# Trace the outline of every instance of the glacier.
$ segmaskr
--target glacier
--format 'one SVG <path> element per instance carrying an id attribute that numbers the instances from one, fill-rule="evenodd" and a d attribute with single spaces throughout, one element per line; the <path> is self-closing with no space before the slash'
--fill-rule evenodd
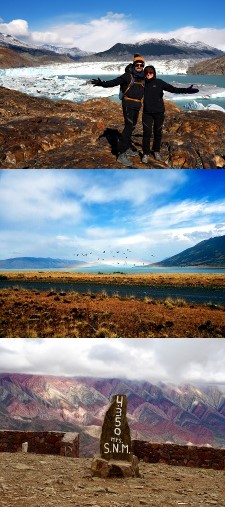
<path id="1" fill-rule="evenodd" d="M 0 85 L 10 89 L 20 91 L 36 97 L 43 97 L 55 100 L 70 100 L 74 102 L 82 102 L 92 98 L 111 97 L 118 101 L 119 87 L 108 88 L 94 87 L 89 82 L 90 78 L 99 76 L 106 80 L 122 74 L 126 65 L 130 62 L 125 62 L 78 62 L 62 64 L 53 64 L 46 66 L 3 69 L 0 70 Z M 167 80 L 164 76 L 177 75 L 177 80 L 172 82 L 173 86 L 185 87 L 193 83 L 193 76 L 190 76 L 190 82 L 187 83 L 179 82 L 179 75 L 186 75 L 188 67 L 193 64 L 193 60 L 160 60 L 150 62 L 156 67 L 158 75 Z M 225 99 L 225 88 L 219 87 L 213 84 L 206 84 L 198 83 L 198 77 L 196 74 L 194 85 L 198 87 L 199 91 L 195 96 L 196 99 L 213 99 L 221 98 Z M 165 98 L 175 101 L 188 100 L 193 99 L 193 95 L 178 95 L 165 92 Z M 197 102 L 186 109 L 202 109 L 205 107 L 201 103 Z M 219 109 L 225 112 L 225 109 L 215 104 L 209 104 L 205 109 Z"/>

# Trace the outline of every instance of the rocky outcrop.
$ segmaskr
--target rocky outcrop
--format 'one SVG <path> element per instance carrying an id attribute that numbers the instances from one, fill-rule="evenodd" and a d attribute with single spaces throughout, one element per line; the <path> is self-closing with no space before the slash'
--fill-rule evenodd
<path id="1" fill-rule="evenodd" d="M 108 460 L 104 459 L 99 456 L 95 456 L 92 461 L 91 468 L 92 473 L 93 477 L 107 478 L 112 477 L 125 477 L 123 478 L 132 477 L 140 477 L 139 467 L 138 464 L 138 460 L 136 456 L 132 456 L 132 461 L 128 462 L 129 461 L 119 460 L 114 459 Z"/>
<path id="2" fill-rule="evenodd" d="M 212 75 L 224 75 L 225 73 L 225 55 L 219 57 L 211 58 L 202 62 L 199 62 L 192 66 L 188 68 L 187 74 Z"/>
<path id="3" fill-rule="evenodd" d="M 121 105 L 108 99 L 92 99 L 80 104 L 67 101 L 53 102 L 47 99 L 34 98 L 19 92 L 1 88 L 0 99 L 1 120 L 0 125 L 0 168 L 110 168 L 124 168 L 116 161 L 116 151 L 117 141 L 123 126 Z M 159 162 L 150 157 L 149 168 L 225 168 L 225 114 L 219 111 L 183 111 L 171 102 L 166 101 L 166 113 L 161 151 L 163 162 Z M 141 114 L 138 124 L 133 136 L 133 144 L 141 154 L 142 136 Z M 140 153 L 133 160 L 133 167 L 139 169 L 146 169 L 146 165 L 141 163 Z"/>

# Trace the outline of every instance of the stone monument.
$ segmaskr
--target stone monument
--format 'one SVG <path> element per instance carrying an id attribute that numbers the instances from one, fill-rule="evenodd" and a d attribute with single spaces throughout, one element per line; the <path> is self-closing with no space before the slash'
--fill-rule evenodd
<path id="1" fill-rule="evenodd" d="M 130 431 L 126 416 L 127 404 L 127 399 L 125 395 L 117 394 L 112 397 L 111 404 L 105 415 L 102 430 L 100 442 L 100 455 L 94 457 L 91 466 L 93 476 L 104 477 L 114 477 L 112 476 L 128 477 L 132 476 L 139 477 L 138 459 L 133 454 L 131 448 L 131 440 Z"/>

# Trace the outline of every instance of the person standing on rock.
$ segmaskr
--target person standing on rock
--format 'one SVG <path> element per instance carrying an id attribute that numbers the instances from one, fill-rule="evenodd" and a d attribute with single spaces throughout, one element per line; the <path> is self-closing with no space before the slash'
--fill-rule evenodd
<path id="1" fill-rule="evenodd" d="M 127 157 L 136 155 L 138 153 L 132 149 L 131 138 L 132 133 L 137 123 L 139 112 L 141 108 L 144 94 L 144 86 L 145 80 L 144 71 L 143 71 L 145 62 L 143 57 L 139 55 L 134 55 L 132 66 L 128 66 L 124 74 L 114 79 L 106 81 L 103 81 L 99 79 L 92 79 L 91 82 L 94 86 L 101 86 L 105 88 L 112 87 L 120 85 L 122 93 L 122 106 L 125 125 L 120 139 L 118 143 L 118 154 L 117 161 L 125 166 L 132 167 L 132 161 Z"/>
<path id="2" fill-rule="evenodd" d="M 174 93 L 179 93 L 188 94 L 197 93 L 199 90 L 192 85 L 186 88 L 179 88 L 167 83 L 161 79 L 156 78 L 156 71 L 154 65 L 147 65 L 144 70 L 145 80 L 144 97 L 143 114 L 142 118 L 143 128 L 143 153 L 142 162 L 148 165 L 150 152 L 150 141 L 152 134 L 152 128 L 153 130 L 153 144 L 152 149 L 155 159 L 160 161 L 161 159 L 160 151 L 162 135 L 162 131 L 165 113 L 165 107 L 163 99 L 163 91 Z"/>

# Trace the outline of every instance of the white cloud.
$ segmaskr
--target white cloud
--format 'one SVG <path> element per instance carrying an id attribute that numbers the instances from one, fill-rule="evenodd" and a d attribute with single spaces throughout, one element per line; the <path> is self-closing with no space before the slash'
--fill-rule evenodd
<path id="1" fill-rule="evenodd" d="M 42 171 L 41 173 L 37 171 L 16 171 L 12 173 L 4 170 L 1 174 L 1 181 L 0 196 L 1 208 L 0 212 L 2 218 L 7 218 L 7 220 L 17 222 L 21 221 L 28 222 L 39 222 L 49 220 L 55 221 L 64 219 L 69 219 L 73 222 L 80 222 L 82 215 L 82 207 L 74 195 L 73 198 L 64 198 L 65 193 L 70 190 L 75 192 L 77 183 L 76 177 L 71 180 L 70 176 L 59 171 Z M 8 203 L 12 203 L 11 207 Z"/>
<path id="2" fill-rule="evenodd" d="M 154 38 L 166 39 L 167 40 L 173 38 L 188 42 L 195 42 L 200 41 L 211 46 L 225 51 L 225 28 L 221 28 L 207 27 L 199 28 L 192 26 L 184 26 L 171 31 L 159 32 L 137 31 L 136 26 L 141 24 L 141 17 L 138 23 L 133 21 L 132 16 L 127 16 L 123 14 L 109 12 L 105 15 L 82 23 L 71 22 L 67 24 L 64 20 L 56 25 L 49 25 L 46 31 L 39 30 L 31 31 L 26 20 L 19 19 L 13 20 L 8 23 L 0 22 L 0 32 L 15 35 L 13 36 L 24 38 L 34 44 L 40 45 L 48 43 L 68 47 L 78 47 L 83 50 L 95 52 L 105 51 L 117 43 L 133 43 Z"/>
<path id="3" fill-rule="evenodd" d="M 0 172 L 1 183 L 0 187 L 1 243 L 1 258 L 16 256 L 12 253 L 19 251 L 18 255 L 43 256 L 73 258 L 74 253 L 84 251 L 95 252 L 87 261 L 96 261 L 100 253 L 107 249 L 105 260 L 112 260 L 112 250 L 130 247 L 131 251 L 127 261 L 158 261 L 175 254 L 205 239 L 225 233 L 224 211 L 225 207 L 225 200 L 216 200 L 210 203 L 205 200 L 185 199 L 174 201 L 173 192 L 184 186 L 188 178 L 186 171 L 168 171 L 159 179 L 159 171 L 142 171 L 138 173 L 134 170 L 120 171 L 116 170 L 108 172 L 104 170 L 94 171 L 73 170 L 67 171 L 53 170 L 37 171 L 4 171 Z"/>
<path id="4" fill-rule="evenodd" d="M 76 339 L 2 339 L 0 346 L 0 371 L 21 373 L 84 376 L 103 377 L 107 378 L 114 377 L 124 377 L 130 379 L 154 381 L 168 381 L 177 383 L 196 382 L 225 382 L 225 341 L 218 339 L 204 339 L 204 348 L 202 339 L 169 339 L 165 340 L 159 339 L 144 340 L 140 339 L 120 339 L 114 340 L 89 338 L 80 340 Z"/>
<path id="5" fill-rule="evenodd" d="M 7 23 L 0 22 L 0 32 L 18 37 L 21 36 L 21 37 L 28 36 L 29 34 L 28 22 L 25 20 L 21 19 L 17 19 Z"/>
<path id="6" fill-rule="evenodd" d="M 186 181 L 187 177 L 184 172 L 172 172 L 164 173 L 159 183 L 159 176 L 158 171 L 151 171 L 151 178 L 144 172 L 137 174 L 135 170 L 126 170 L 127 178 L 118 171 L 112 171 L 109 178 L 107 176 L 94 183 L 90 181 L 89 185 L 82 186 L 83 195 L 82 200 L 89 203 L 106 203 L 116 201 L 130 201 L 133 206 L 139 206 L 143 204 L 147 201 L 152 200 L 157 196 L 170 192 L 172 188 L 178 187 Z"/>
<path id="7" fill-rule="evenodd" d="M 118 42 L 123 42 L 131 38 L 132 28 L 132 23 L 125 15 L 109 12 L 104 16 L 103 16 L 98 19 L 93 19 L 88 22 L 78 24 L 74 23 L 58 25 L 51 28 L 52 30 L 62 38 L 66 36 L 71 38 L 73 40 L 73 44 L 81 49 L 89 51 L 103 51 L 110 48 L 113 45 Z"/>

